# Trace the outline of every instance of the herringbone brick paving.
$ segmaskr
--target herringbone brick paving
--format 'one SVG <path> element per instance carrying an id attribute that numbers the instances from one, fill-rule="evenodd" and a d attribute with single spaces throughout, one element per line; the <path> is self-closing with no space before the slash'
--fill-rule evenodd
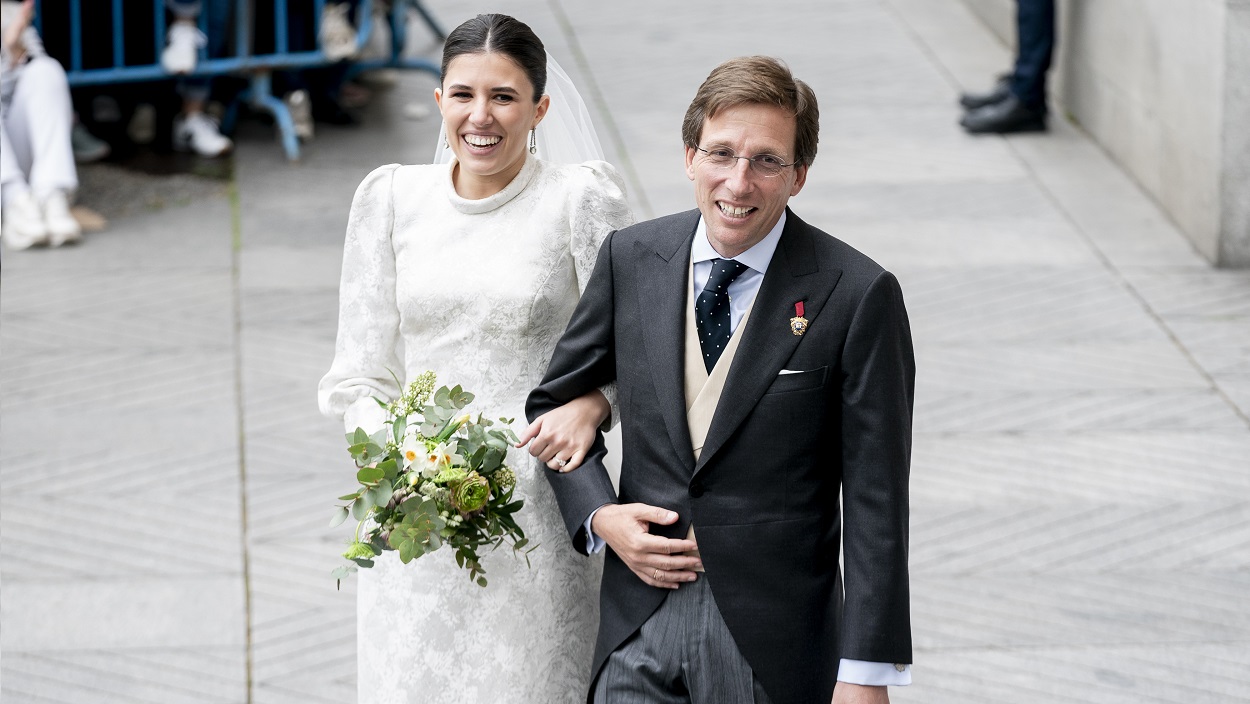
<path id="1" fill-rule="evenodd" d="M 869 253 L 898 274 L 908 301 L 919 366 L 912 487 L 911 556 L 916 682 L 890 692 L 896 702 L 1184 702 L 1250 702 L 1250 274 L 1210 269 L 1148 199 L 1083 134 L 1059 120 L 1047 136 L 972 139 L 957 130 L 952 96 L 962 87 L 979 87 L 1007 63 L 1007 53 L 956 0 L 805 0 L 761 14 L 757 3 L 504 3 L 491 6 L 529 21 L 582 88 L 611 161 L 625 174 L 639 219 L 693 206 L 682 168 L 678 124 L 687 101 L 708 70 L 722 59 L 750 52 L 780 55 L 815 88 L 823 111 L 820 155 L 794 208 L 801 216 Z M 330 500 L 352 484 L 337 425 L 316 413 L 313 391 L 332 354 L 342 231 L 355 185 L 376 164 L 428 160 L 438 121 L 402 118 L 405 102 L 428 103 L 432 79 L 406 74 L 357 130 L 321 128 L 298 166 L 283 162 L 267 128 L 245 123 L 236 160 L 238 233 L 225 189 L 193 204 L 124 218 L 74 250 L 4 254 L 0 322 L 0 572 L 5 592 L 0 687 L 5 702 L 351 702 L 356 696 L 354 583 L 337 592 L 327 575 L 345 533 L 323 529 Z M 480 10 L 441 0 L 427 3 L 449 26 Z"/>

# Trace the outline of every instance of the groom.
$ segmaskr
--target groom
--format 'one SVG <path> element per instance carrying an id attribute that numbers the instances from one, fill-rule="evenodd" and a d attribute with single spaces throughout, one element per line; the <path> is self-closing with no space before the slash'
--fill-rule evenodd
<path id="1" fill-rule="evenodd" d="M 526 403 L 530 420 L 611 381 L 618 385 L 623 451 L 619 496 L 601 463 L 605 452 L 601 436 L 578 470 L 548 474 L 576 549 L 587 552 L 607 547 L 591 697 L 596 702 L 813 703 L 888 702 L 885 685 L 910 683 L 911 646 L 907 563 L 909 470 L 914 364 L 908 321 L 897 280 L 853 248 L 801 220 L 786 204 L 802 188 L 817 149 L 818 113 L 814 93 L 773 58 L 731 59 L 709 74 L 687 111 L 683 126 L 687 174 L 694 183 L 698 209 L 638 224 L 611 234 L 542 382 Z M 845 545 L 845 584 L 839 569 L 839 546 Z"/>

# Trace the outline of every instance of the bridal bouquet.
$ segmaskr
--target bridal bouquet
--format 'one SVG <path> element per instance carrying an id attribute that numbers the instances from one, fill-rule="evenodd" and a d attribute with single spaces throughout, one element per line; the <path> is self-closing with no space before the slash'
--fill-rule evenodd
<path id="1" fill-rule="evenodd" d="M 499 428 L 490 420 L 462 412 L 475 396 L 458 386 L 434 389 L 436 374 L 427 371 L 412 382 L 400 398 L 389 404 L 378 401 L 387 411 L 387 424 L 372 436 L 360 427 L 345 436 L 358 469 L 359 490 L 338 498 L 349 503 L 336 507 L 329 526 L 337 527 L 350 516 L 358 521 L 355 537 L 343 556 L 354 564 L 339 566 L 331 574 L 339 582 L 362 567 L 369 568 L 384 550 L 396 550 L 404 564 L 447 545 L 454 549 L 458 565 L 480 586 L 487 586 L 478 551 L 489 544 L 493 549 L 505 544 L 528 559 L 528 541 L 514 517 L 524 502 L 512 498 L 517 477 L 505 463 L 507 447 L 518 440 L 510 426 L 512 419 L 501 419 Z"/>

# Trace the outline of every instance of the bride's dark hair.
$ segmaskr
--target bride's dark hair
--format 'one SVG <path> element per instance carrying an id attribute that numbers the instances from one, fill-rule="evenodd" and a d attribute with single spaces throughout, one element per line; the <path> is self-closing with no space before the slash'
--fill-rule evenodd
<path id="1" fill-rule="evenodd" d="M 488 53 L 500 53 L 510 58 L 524 71 L 534 88 L 533 100 L 538 101 L 545 91 L 547 75 L 545 47 L 527 24 L 507 15 L 491 13 L 480 14 L 458 26 L 448 35 L 444 48 L 441 66 L 442 75 L 446 75 L 450 62 L 456 57 L 467 54 Z"/>

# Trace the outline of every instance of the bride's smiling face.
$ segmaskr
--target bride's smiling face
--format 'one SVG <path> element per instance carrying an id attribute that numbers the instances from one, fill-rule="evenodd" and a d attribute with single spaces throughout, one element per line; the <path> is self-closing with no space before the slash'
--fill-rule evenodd
<path id="1" fill-rule="evenodd" d="M 435 98 L 446 126 L 448 142 L 459 164 L 453 177 L 457 192 L 466 198 L 483 198 L 502 190 L 523 167 L 529 131 L 541 121 L 550 101 L 545 94 L 535 102 L 533 85 L 522 68 L 507 55 L 496 53 L 474 53 L 458 56 L 449 63 L 440 88 L 435 90 Z"/>

